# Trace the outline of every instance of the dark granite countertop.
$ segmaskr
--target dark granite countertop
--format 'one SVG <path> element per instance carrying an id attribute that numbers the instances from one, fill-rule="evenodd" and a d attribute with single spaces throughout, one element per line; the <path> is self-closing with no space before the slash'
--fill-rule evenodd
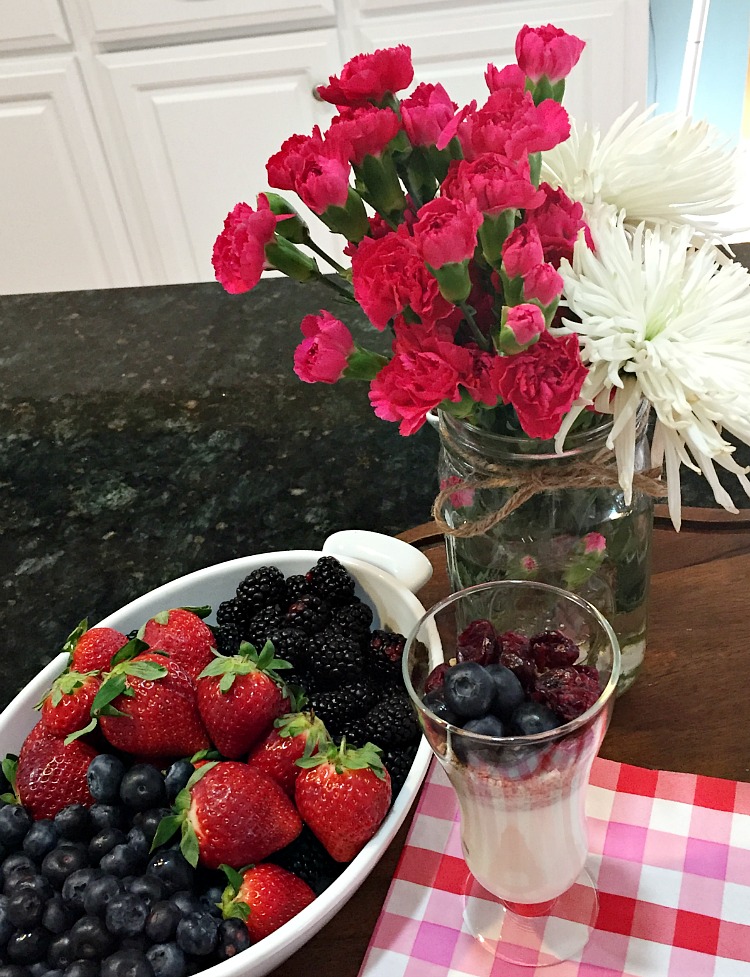
<path id="1" fill-rule="evenodd" d="M 394 534 L 428 520 L 436 485 L 437 435 L 427 426 L 409 439 L 371 413 L 365 384 L 343 383 L 334 388 L 300 383 L 290 368 L 303 314 L 331 305 L 329 291 L 269 278 L 249 296 L 229 297 L 217 283 L 0 297 L 0 572 L 2 579 L 2 650 L 0 654 L 0 705 L 5 705 L 27 679 L 57 653 L 68 632 L 85 616 L 92 624 L 143 592 L 186 572 L 241 555 L 286 548 L 318 548 L 330 533 L 343 528 L 365 528 Z M 701 481 L 686 479 L 683 499 L 690 505 L 712 505 L 711 493 Z M 750 503 L 732 488 L 738 506 Z"/>

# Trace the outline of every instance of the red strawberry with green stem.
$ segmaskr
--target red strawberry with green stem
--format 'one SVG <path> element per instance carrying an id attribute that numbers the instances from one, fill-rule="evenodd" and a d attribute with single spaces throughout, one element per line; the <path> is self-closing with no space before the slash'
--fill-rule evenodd
<path id="1" fill-rule="evenodd" d="M 238 655 L 230 656 L 215 655 L 211 663 L 204 668 L 197 680 L 197 698 L 199 711 L 212 742 L 224 757 L 235 759 L 245 755 L 268 730 L 276 718 L 288 711 L 290 706 L 289 691 L 277 672 L 291 667 L 289 663 L 275 658 L 272 644 L 267 641 L 260 653 L 250 643 L 242 642 Z"/>
<path id="2" fill-rule="evenodd" d="M 168 655 L 153 651 L 147 651 L 119 661 L 115 658 L 113 668 L 105 677 L 92 706 L 92 715 L 98 719 L 103 734 L 111 745 L 127 753 L 158 759 L 188 756 L 211 746 L 198 712 L 193 681 L 183 667 Z"/>
<path id="3" fill-rule="evenodd" d="M 247 760 L 248 764 L 265 773 L 277 782 L 290 797 L 294 796 L 295 781 L 301 770 L 296 761 L 304 757 L 309 757 L 330 744 L 330 737 L 322 721 L 309 712 L 302 711 L 281 716 L 274 721 L 274 726 L 267 734 L 252 750 Z"/>
<path id="4" fill-rule="evenodd" d="M 278 785 L 263 773 L 237 761 L 206 762 L 197 769 L 176 799 L 173 814 L 162 819 L 151 847 L 156 848 L 180 830 L 182 855 L 194 866 L 198 864 L 214 869 L 226 864 L 236 868 L 260 861 L 289 844 L 297 837 L 302 828 L 302 822 L 292 802 Z"/>
<path id="5" fill-rule="evenodd" d="M 265 863 L 245 868 L 239 872 L 223 865 L 229 883 L 223 893 L 221 905 L 223 918 L 239 918 L 244 921 L 253 942 L 259 941 L 279 928 L 295 916 L 315 899 L 315 893 L 301 878 L 273 863 Z"/>
<path id="6" fill-rule="evenodd" d="M 42 720 L 49 731 L 54 735 L 65 736 L 87 727 L 90 722 L 92 706 L 101 684 L 101 678 L 98 671 L 91 671 L 84 673 L 68 669 L 58 677 L 37 707 L 41 712 Z"/>
<path id="7" fill-rule="evenodd" d="M 359 749 L 350 748 L 343 739 L 339 748 L 334 744 L 314 755 L 297 761 L 302 770 L 295 784 L 295 801 L 300 815 L 333 858 L 341 863 L 350 861 L 376 832 L 385 817 L 391 802 L 391 785 L 390 776 L 382 763 L 379 747 L 369 742 Z"/>
<path id="8" fill-rule="evenodd" d="M 35 820 L 52 818 L 67 805 L 78 803 L 90 806 L 95 802 L 88 789 L 86 774 L 91 761 L 98 752 L 82 739 L 68 740 L 62 737 L 52 736 L 43 728 L 44 724 L 38 723 L 24 742 L 20 751 L 15 776 L 15 788 L 21 803 L 28 808 Z"/>
<path id="9" fill-rule="evenodd" d="M 148 621 L 140 630 L 138 636 L 152 648 L 168 652 L 173 660 L 178 661 L 194 680 L 213 658 L 215 643 L 213 633 L 201 618 L 211 611 L 209 607 L 189 608 L 181 607 L 160 612 Z"/>
<path id="10" fill-rule="evenodd" d="M 103 627 L 88 628 L 85 618 L 70 635 L 63 649 L 70 653 L 70 667 L 76 671 L 82 673 L 93 671 L 102 671 L 108 669 L 115 654 L 129 642 L 127 636 L 113 628 Z"/>

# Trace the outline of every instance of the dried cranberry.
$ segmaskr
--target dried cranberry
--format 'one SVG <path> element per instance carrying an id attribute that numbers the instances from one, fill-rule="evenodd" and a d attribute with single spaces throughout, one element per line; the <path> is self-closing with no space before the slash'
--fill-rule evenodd
<path id="1" fill-rule="evenodd" d="M 579 657 L 580 652 L 578 646 L 568 637 L 558 630 L 540 632 L 531 638 L 529 644 L 530 651 L 539 670 L 550 668 L 565 667 L 573 665 Z"/>
<path id="2" fill-rule="evenodd" d="M 474 661 L 484 666 L 497 661 L 496 632 L 490 621 L 479 619 L 472 622 L 462 631 L 457 640 L 457 661 Z"/>
<path id="3" fill-rule="evenodd" d="M 507 631 L 497 636 L 497 646 L 500 655 L 507 653 L 513 653 L 518 655 L 523 658 L 529 658 L 529 639 L 524 635 L 514 631 Z"/>
<path id="4" fill-rule="evenodd" d="M 498 663 L 508 668 L 515 674 L 525 691 L 528 692 L 533 688 L 537 673 L 533 661 L 529 658 L 523 657 L 513 652 L 503 652 L 500 656 Z"/>
<path id="5" fill-rule="evenodd" d="M 445 673 L 450 667 L 447 663 L 440 663 L 432 670 L 425 681 L 424 692 L 425 695 L 434 690 L 442 689 L 444 683 Z"/>
<path id="6" fill-rule="evenodd" d="M 595 703 L 601 694 L 601 687 L 597 673 L 595 677 L 574 667 L 559 667 L 546 670 L 537 679 L 531 696 L 534 700 L 545 704 L 565 721 L 570 721 L 583 713 Z"/>

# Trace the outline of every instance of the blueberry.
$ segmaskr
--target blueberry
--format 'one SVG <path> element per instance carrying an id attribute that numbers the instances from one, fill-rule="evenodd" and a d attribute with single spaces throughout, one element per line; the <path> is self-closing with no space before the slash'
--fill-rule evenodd
<path id="1" fill-rule="evenodd" d="M 20 847 L 26 834 L 32 823 L 32 816 L 26 808 L 18 804 L 6 804 L 0 810 L 0 843 L 10 850 Z"/>
<path id="2" fill-rule="evenodd" d="M 120 787 L 120 800 L 128 807 L 140 811 L 159 806 L 166 802 L 166 793 L 164 777 L 155 767 L 147 763 L 134 764 L 124 775 Z"/>
<path id="3" fill-rule="evenodd" d="M 518 735 L 531 735 L 548 731 L 554 729 L 560 725 L 560 720 L 545 704 L 527 701 L 520 704 L 513 713 L 511 721 L 511 731 Z"/>
<path id="4" fill-rule="evenodd" d="M 175 893 L 171 896 L 170 900 L 180 911 L 184 915 L 196 912 L 202 912 L 206 909 L 202 904 L 199 896 L 194 892 L 185 890 Z"/>
<path id="5" fill-rule="evenodd" d="M 175 942 L 154 944 L 146 953 L 146 958 L 152 967 L 155 977 L 185 977 L 188 972 L 188 965 L 184 953 Z"/>
<path id="6" fill-rule="evenodd" d="M 101 977 L 154 977 L 152 968 L 143 952 L 132 949 L 121 949 L 102 960 L 100 973 Z"/>
<path id="7" fill-rule="evenodd" d="M 66 806 L 54 816 L 54 824 L 62 838 L 71 841 L 77 841 L 88 837 L 90 830 L 90 817 L 88 808 L 82 804 L 77 803 Z"/>
<path id="8" fill-rule="evenodd" d="M 492 715 L 488 715 L 479 718 L 468 720 L 463 727 L 465 731 L 486 736 L 499 737 L 505 736 L 505 729 L 500 719 Z"/>
<path id="9" fill-rule="evenodd" d="M 147 870 L 147 874 L 153 875 L 160 880 L 164 888 L 165 893 L 169 895 L 178 891 L 192 888 L 194 876 L 194 870 L 178 849 L 169 849 L 156 852 L 150 859 Z"/>
<path id="10" fill-rule="evenodd" d="M 174 762 L 167 770 L 165 776 L 165 786 L 167 799 L 169 803 L 173 803 L 177 795 L 182 789 L 186 787 L 188 781 L 196 769 L 188 759 L 182 759 Z"/>
<path id="11" fill-rule="evenodd" d="M 15 928 L 13 924 L 8 917 L 7 913 L 8 897 L 0 894 L 0 947 L 3 947 L 12 934 Z"/>
<path id="12" fill-rule="evenodd" d="M 63 977 L 99 977 L 99 966 L 97 961 L 87 960 L 75 960 L 67 966 L 63 972 Z"/>
<path id="13" fill-rule="evenodd" d="M 430 691 L 423 697 L 423 704 L 435 715 L 444 721 L 453 725 L 460 726 L 462 722 L 461 718 L 447 706 L 442 688 Z"/>
<path id="14" fill-rule="evenodd" d="M 76 843 L 66 842 L 59 845 L 45 856 L 42 862 L 41 869 L 42 875 L 49 880 L 54 887 L 61 889 L 65 881 L 72 873 L 85 867 L 88 863 L 87 853 L 84 847 Z"/>
<path id="15" fill-rule="evenodd" d="M 47 977 L 48 967 L 46 961 L 39 961 L 30 965 L 29 970 L 31 977 Z"/>
<path id="16" fill-rule="evenodd" d="M 100 859 L 99 867 L 106 873 L 115 875 L 122 878 L 128 875 L 134 875 L 142 868 L 145 859 L 126 842 L 118 844 Z"/>
<path id="17" fill-rule="evenodd" d="M 14 852 L 6 857 L 2 864 L 0 873 L 4 882 L 8 880 L 16 873 L 20 872 L 32 875 L 36 873 L 36 867 L 35 863 L 26 852 Z"/>
<path id="18" fill-rule="evenodd" d="M 145 899 L 150 911 L 154 904 L 158 903 L 163 897 L 165 893 L 161 882 L 154 875 L 145 875 L 136 877 L 126 884 L 126 890 Z"/>
<path id="19" fill-rule="evenodd" d="M 174 903 L 167 901 L 159 901 L 153 905 L 145 923 L 144 932 L 148 939 L 155 943 L 164 943 L 172 940 L 176 932 L 177 926 L 182 916 L 180 909 Z"/>
<path id="20" fill-rule="evenodd" d="M 491 664 L 485 667 L 494 682 L 495 693 L 492 710 L 502 721 L 508 721 L 514 711 L 525 699 L 524 689 L 516 675 L 508 668 L 500 664 Z"/>
<path id="21" fill-rule="evenodd" d="M 23 930 L 17 930 L 10 938 L 6 946 L 6 953 L 11 962 L 28 965 L 45 959 L 50 941 L 50 934 L 41 926 L 37 925 Z"/>
<path id="22" fill-rule="evenodd" d="M 105 920 L 108 931 L 116 936 L 135 936 L 143 931 L 149 910 L 146 900 L 142 897 L 128 892 L 122 892 L 110 899 L 105 909 Z"/>
<path id="23" fill-rule="evenodd" d="M 102 857 L 110 852 L 119 844 L 126 844 L 127 838 L 124 832 L 117 828 L 108 827 L 101 830 L 94 834 L 88 845 L 88 854 L 92 863 L 99 863 Z"/>
<path id="24" fill-rule="evenodd" d="M 71 910 L 63 901 L 62 897 L 59 893 L 55 893 L 47 902 L 45 908 L 42 918 L 42 924 L 50 933 L 59 935 L 67 932 L 72 924 L 74 916 Z"/>
<path id="25" fill-rule="evenodd" d="M 241 919 L 235 918 L 221 920 L 219 927 L 219 934 L 217 952 L 217 956 L 219 960 L 229 959 L 251 946 L 251 939 L 246 925 Z"/>
<path id="26" fill-rule="evenodd" d="M 83 909 L 87 915 L 103 915 L 110 900 L 116 895 L 123 891 L 122 883 L 118 878 L 112 875 L 100 875 L 90 881 L 85 890 L 83 897 Z"/>
<path id="27" fill-rule="evenodd" d="M 140 827 L 147 839 L 150 846 L 159 825 L 165 816 L 171 815 L 173 813 L 171 809 L 166 807 L 157 807 L 136 814 L 133 819 L 133 825 Z"/>
<path id="28" fill-rule="evenodd" d="M 212 953 L 216 947 L 218 940 L 218 920 L 210 914 L 205 912 L 190 912 L 178 924 L 176 934 L 176 943 L 186 953 L 196 956 L 206 956 Z"/>
<path id="29" fill-rule="evenodd" d="M 41 922 L 46 902 L 42 894 L 29 886 L 18 890 L 8 897 L 6 913 L 9 920 L 17 928 L 28 928 L 36 926 Z"/>
<path id="30" fill-rule="evenodd" d="M 125 770 L 125 765 L 118 757 L 108 754 L 99 754 L 90 762 L 86 775 L 88 787 L 93 798 L 98 802 L 108 804 L 115 804 L 119 800 L 121 783 Z"/>
<path id="31" fill-rule="evenodd" d="M 210 912 L 214 915 L 221 916 L 221 909 L 220 905 L 224 890 L 222 886 L 217 885 L 208 887 L 199 897 L 199 903 L 202 909 Z"/>
<path id="32" fill-rule="evenodd" d="M 111 952 L 114 947 L 114 938 L 108 931 L 103 921 L 96 916 L 85 915 L 77 919 L 70 931 L 72 945 L 76 955 L 76 959 L 99 960 Z"/>
<path id="33" fill-rule="evenodd" d="M 145 860 L 149 852 L 150 842 L 142 828 L 135 824 L 129 831 L 127 835 L 127 844 L 136 854 L 140 859 Z"/>
<path id="34" fill-rule="evenodd" d="M 125 827 L 126 823 L 126 817 L 124 809 L 119 805 L 99 803 L 95 803 L 89 810 L 89 817 L 92 831 L 97 832 L 111 828 L 121 829 Z"/>
<path id="35" fill-rule="evenodd" d="M 84 898 L 88 885 L 96 878 L 101 874 L 96 868 L 86 867 L 72 872 L 65 880 L 62 887 L 62 900 L 76 914 L 82 914 L 84 910 Z"/>
<path id="36" fill-rule="evenodd" d="M 48 819 L 42 819 L 33 823 L 29 829 L 22 843 L 23 851 L 30 857 L 39 862 L 43 859 L 45 855 L 55 847 L 59 839 L 59 832 L 52 820 Z"/>
<path id="37" fill-rule="evenodd" d="M 0 977 L 31 977 L 31 973 L 30 968 L 17 964 L 0 964 Z"/>
<path id="38" fill-rule="evenodd" d="M 494 696 L 494 682 L 484 667 L 473 661 L 464 661 L 446 671 L 443 689 L 446 703 L 451 710 L 464 719 L 477 718 L 487 713 L 490 709 Z"/>

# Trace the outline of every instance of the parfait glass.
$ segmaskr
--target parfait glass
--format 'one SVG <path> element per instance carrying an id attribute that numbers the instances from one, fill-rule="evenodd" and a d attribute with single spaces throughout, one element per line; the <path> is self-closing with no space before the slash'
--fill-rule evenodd
<path id="1" fill-rule="evenodd" d="M 406 687 L 418 711 L 424 733 L 456 793 L 459 804 L 461 844 L 468 871 L 463 887 L 465 927 L 486 949 L 502 959 L 526 966 L 550 965 L 576 956 L 588 941 L 596 921 L 598 902 L 595 885 L 586 868 L 588 851 L 585 799 L 591 768 L 609 724 L 620 670 L 620 651 L 616 635 L 606 618 L 585 599 L 557 587 L 526 580 L 506 580 L 480 584 L 455 593 L 426 612 L 408 638 L 403 659 Z M 423 704 L 426 679 L 437 665 L 456 661 L 457 637 L 472 621 L 490 620 L 498 634 L 513 631 L 530 637 L 546 630 L 558 630 L 573 640 L 580 649 L 578 663 L 596 668 L 602 691 L 597 701 L 581 715 L 550 730 L 529 735 L 489 736 L 468 732 L 441 719 Z"/>

